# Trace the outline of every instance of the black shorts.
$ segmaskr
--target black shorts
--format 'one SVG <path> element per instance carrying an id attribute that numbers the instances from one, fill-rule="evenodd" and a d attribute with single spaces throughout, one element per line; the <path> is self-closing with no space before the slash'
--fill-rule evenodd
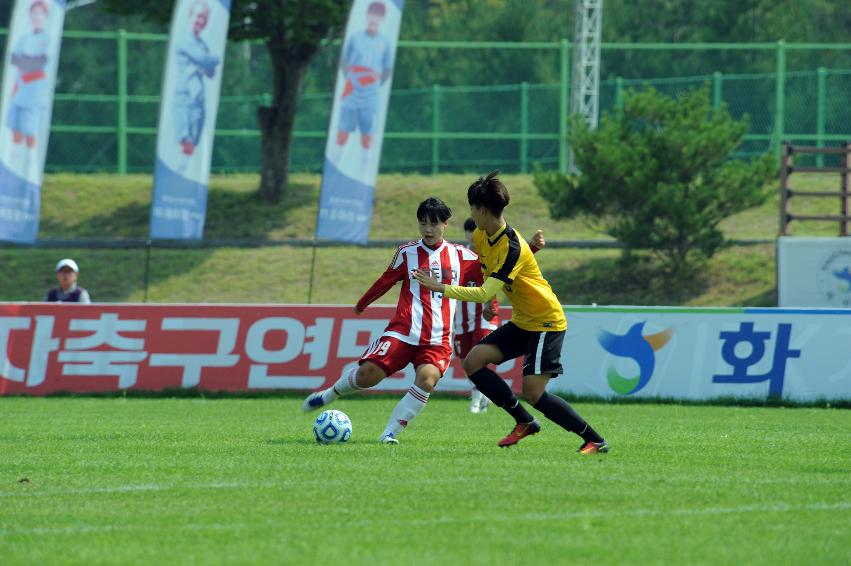
<path id="1" fill-rule="evenodd" d="M 565 331 L 532 331 L 524 330 L 509 321 L 481 340 L 480 344 L 490 344 L 496 346 L 502 353 L 505 361 L 525 355 L 522 375 L 543 375 L 548 374 L 552 377 L 564 373 L 560 360 Z"/>

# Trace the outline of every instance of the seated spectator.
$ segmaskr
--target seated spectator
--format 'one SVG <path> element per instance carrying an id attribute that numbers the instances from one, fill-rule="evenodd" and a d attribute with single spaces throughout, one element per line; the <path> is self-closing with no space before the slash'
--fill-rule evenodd
<path id="1" fill-rule="evenodd" d="M 59 286 L 51 289 L 46 293 L 45 301 L 50 302 L 65 302 L 92 303 L 89 294 L 84 288 L 77 286 L 77 278 L 79 271 L 77 263 L 72 259 L 63 259 L 56 265 L 56 273 Z"/>

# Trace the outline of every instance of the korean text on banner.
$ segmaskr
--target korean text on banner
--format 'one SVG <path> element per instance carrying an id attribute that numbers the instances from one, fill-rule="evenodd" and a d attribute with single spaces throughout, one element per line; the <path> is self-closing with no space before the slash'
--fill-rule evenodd
<path id="1" fill-rule="evenodd" d="M 391 85 L 391 80 L 403 9 L 403 0 L 355 0 L 351 8 L 341 55 L 325 154 L 316 236 L 320 238 L 359 243 L 367 242 L 372 211 L 374 189 L 378 170 Z"/>
<path id="2" fill-rule="evenodd" d="M 202 239 L 204 227 L 213 142 L 230 12 L 230 0 L 178 0 L 173 13 L 160 109 L 154 186 L 151 211 L 150 237 L 156 239 Z"/>
<path id="3" fill-rule="evenodd" d="M 57 392 L 99 392 L 123 390 L 158 390 L 176 388 L 196 388 L 209 391 L 306 390 L 332 385 L 347 369 L 355 365 L 374 340 L 381 336 L 396 307 L 375 304 L 357 317 L 348 306 L 284 305 L 91 305 L 44 303 L 0 304 L 0 395 L 44 395 Z M 469 392 L 471 387 L 458 360 L 454 358 L 437 386 L 440 391 Z M 372 389 L 383 391 L 405 391 L 415 382 L 412 364 Z M 512 360 L 498 367 L 516 389 L 520 388 L 520 364 Z"/>
<path id="4" fill-rule="evenodd" d="M 566 307 L 568 329 L 562 352 L 562 362 L 568 369 L 568 379 L 553 380 L 552 389 L 568 393 L 598 397 L 640 397 L 702 400 L 724 398 L 768 399 L 775 398 L 802 401 L 851 399 L 851 309 L 715 308 L 655 307 Z"/>
<path id="5" fill-rule="evenodd" d="M 17 0 L 14 5 L 5 55 L 0 110 L 0 240 L 31 244 L 37 239 L 40 207 L 40 192 L 47 149 L 53 100 L 65 13 L 65 0 Z"/>

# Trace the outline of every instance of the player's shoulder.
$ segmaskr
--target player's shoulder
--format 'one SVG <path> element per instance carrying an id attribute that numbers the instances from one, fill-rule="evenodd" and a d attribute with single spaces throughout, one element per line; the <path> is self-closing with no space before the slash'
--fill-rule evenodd
<path id="1" fill-rule="evenodd" d="M 397 248 L 397 253 L 403 251 L 408 248 L 412 247 L 416 247 L 420 242 L 420 240 L 415 240 L 400 244 Z"/>
<path id="2" fill-rule="evenodd" d="M 505 232 L 507 244 L 511 247 L 516 247 L 522 250 L 524 249 L 531 251 L 525 239 L 520 232 L 515 229 L 510 225 L 506 225 L 506 229 Z"/>
<path id="3" fill-rule="evenodd" d="M 401 261 L 405 254 L 405 253 L 419 245 L 419 239 L 414 241 L 410 241 L 399 245 L 396 250 L 390 263 L 390 268 L 393 269 L 397 268 L 401 265 Z"/>
<path id="4" fill-rule="evenodd" d="M 451 248 L 455 249 L 461 259 L 464 260 L 474 261 L 478 259 L 478 255 L 472 250 L 463 244 L 450 242 L 449 245 Z"/>

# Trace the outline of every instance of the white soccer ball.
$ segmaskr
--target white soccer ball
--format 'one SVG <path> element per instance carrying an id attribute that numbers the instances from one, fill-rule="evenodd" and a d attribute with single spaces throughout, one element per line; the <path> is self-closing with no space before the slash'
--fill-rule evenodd
<path id="1" fill-rule="evenodd" d="M 352 425 L 351 421 L 347 415 L 341 411 L 337 410 L 326 410 L 319 415 L 316 419 L 313 426 L 313 430 L 316 441 L 321 444 L 340 443 L 344 443 L 348 441 L 352 433 Z"/>

